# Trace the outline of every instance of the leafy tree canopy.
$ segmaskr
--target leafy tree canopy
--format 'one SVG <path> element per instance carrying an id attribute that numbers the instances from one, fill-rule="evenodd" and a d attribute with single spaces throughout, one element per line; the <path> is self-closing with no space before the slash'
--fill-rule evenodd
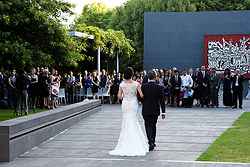
<path id="1" fill-rule="evenodd" d="M 119 55 L 120 59 L 124 61 L 128 61 L 134 54 L 134 49 L 132 46 L 132 41 L 129 39 L 127 39 L 123 31 L 119 30 L 116 31 L 110 28 L 111 21 L 113 16 L 113 10 L 108 9 L 104 4 L 100 3 L 94 3 L 85 6 L 80 17 L 75 20 L 75 24 L 73 28 L 74 30 L 94 35 L 95 39 L 91 42 L 86 51 L 90 57 L 96 57 L 96 53 L 97 52 L 89 52 L 89 50 L 97 50 L 98 47 L 101 47 L 102 61 L 110 61 L 114 62 L 116 55 Z M 81 43 L 85 41 L 80 40 Z M 95 55 L 89 55 L 94 53 Z M 94 59 L 91 60 L 94 61 Z"/>
<path id="2" fill-rule="evenodd" d="M 77 31 L 83 32 L 89 34 L 94 35 L 94 38 L 92 43 L 89 44 L 92 45 L 88 47 L 94 49 L 92 50 L 97 50 L 99 46 L 101 49 L 102 53 L 108 55 L 108 57 L 115 57 L 116 54 L 122 55 L 125 57 L 130 57 L 134 52 L 134 50 L 131 44 L 131 40 L 127 39 L 125 35 L 122 31 L 117 31 L 110 29 L 106 30 L 106 31 L 97 27 L 93 26 L 88 26 L 84 24 L 79 24 L 75 27 Z"/>
<path id="3" fill-rule="evenodd" d="M 105 4 L 101 3 L 94 2 L 96 3 L 89 4 L 83 7 L 82 14 L 75 20 L 76 24 L 85 24 L 89 26 L 95 26 L 103 29 L 107 29 L 109 25 L 112 18 L 111 19 L 112 14 L 112 10 L 108 8 Z"/>
<path id="4" fill-rule="evenodd" d="M 71 13 L 70 9 L 72 6 L 68 3 L 57 0 L 1 0 L 0 4 L 0 66 L 7 68 L 22 68 L 26 66 L 39 65 L 43 66 L 58 65 L 63 66 L 78 60 L 80 55 L 75 53 L 75 42 L 68 36 L 66 28 L 60 24 L 60 15 L 64 12 Z"/>

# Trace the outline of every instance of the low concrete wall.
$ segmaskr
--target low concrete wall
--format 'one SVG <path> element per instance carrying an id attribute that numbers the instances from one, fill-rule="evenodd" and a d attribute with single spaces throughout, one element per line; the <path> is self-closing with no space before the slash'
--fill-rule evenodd
<path id="1" fill-rule="evenodd" d="M 101 102 L 98 100 L 92 100 L 87 102 L 83 102 L 66 106 L 53 110 L 51 110 L 35 114 L 30 116 L 22 117 L 6 121 L 0 122 L 0 162 L 8 162 L 13 160 L 22 154 L 52 137 L 73 125 L 77 122 L 83 118 L 88 116 L 93 113 L 101 110 Z"/>

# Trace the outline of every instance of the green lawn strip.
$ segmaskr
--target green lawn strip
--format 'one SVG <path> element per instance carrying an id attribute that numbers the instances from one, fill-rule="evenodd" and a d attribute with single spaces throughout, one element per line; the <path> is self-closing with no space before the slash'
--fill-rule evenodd
<path id="1" fill-rule="evenodd" d="M 232 128 L 230 128 L 219 137 L 197 160 L 200 161 L 205 161 L 226 162 L 238 162 L 249 163 L 250 161 L 250 113 L 243 113 L 238 120 L 234 123 Z"/>
<path id="2" fill-rule="evenodd" d="M 12 109 L 0 109 L 0 121 L 3 121 L 15 118 L 17 118 L 14 114 L 14 110 Z M 33 114 L 44 111 L 48 111 L 47 110 L 41 109 L 36 109 L 35 112 L 31 111 L 29 111 L 29 114 Z"/>

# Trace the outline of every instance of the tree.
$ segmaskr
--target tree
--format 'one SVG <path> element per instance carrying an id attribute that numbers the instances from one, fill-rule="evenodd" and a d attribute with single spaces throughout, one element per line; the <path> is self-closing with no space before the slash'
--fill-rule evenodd
<path id="1" fill-rule="evenodd" d="M 197 11 L 219 11 L 236 10 L 245 10 L 249 9 L 249 0 L 193 0 L 192 3 L 196 4 L 197 8 Z"/>
<path id="2" fill-rule="evenodd" d="M 76 24 L 75 27 L 76 30 L 82 32 L 89 34 L 94 35 L 94 37 L 93 41 L 88 43 L 87 49 L 81 51 L 81 53 L 83 53 L 89 56 L 87 60 L 86 58 L 85 61 L 94 62 L 96 58 L 96 51 L 100 46 L 102 57 L 102 61 L 110 61 L 114 62 L 117 54 L 119 55 L 122 61 L 128 61 L 130 57 L 134 54 L 134 49 L 131 44 L 131 40 L 127 39 L 125 35 L 122 31 L 115 31 L 111 29 L 106 30 L 106 31 L 100 28 L 93 26 L 88 26 L 84 24 Z M 80 44 L 85 42 L 81 40 L 85 40 L 87 39 L 83 39 L 79 40 Z"/>
<path id="3" fill-rule="evenodd" d="M 89 4 L 83 7 L 82 14 L 76 19 L 75 23 L 78 24 L 85 24 L 89 26 L 95 26 L 103 29 L 107 29 L 110 24 L 112 15 L 112 10 L 108 9 L 108 8 L 105 4 L 101 3 L 94 2 L 96 3 Z"/>
<path id="4" fill-rule="evenodd" d="M 77 60 L 81 58 L 81 55 L 76 52 L 76 42 L 68 36 L 66 28 L 60 24 L 60 15 L 63 13 L 71 13 L 70 9 L 72 6 L 68 3 L 63 2 L 59 0 L 1 0 L 0 4 L 0 66 L 7 68 L 23 68 L 27 66 L 44 66 L 57 65 L 61 66 L 70 64 L 74 64 Z"/>

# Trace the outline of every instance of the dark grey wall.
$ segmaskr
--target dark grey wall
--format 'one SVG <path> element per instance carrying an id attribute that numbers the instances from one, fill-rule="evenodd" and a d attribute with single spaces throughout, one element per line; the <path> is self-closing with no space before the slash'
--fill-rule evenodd
<path id="1" fill-rule="evenodd" d="M 238 12 L 234 11 L 228 12 L 203 12 L 187 13 L 165 12 L 158 12 L 154 13 L 150 12 L 144 14 L 144 68 L 147 69 L 157 68 L 174 67 L 182 68 L 195 67 L 200 67 L 203 62 L 203 40 L 205 34 L 250 34 L 250 11 L 242 11 Z"/>

